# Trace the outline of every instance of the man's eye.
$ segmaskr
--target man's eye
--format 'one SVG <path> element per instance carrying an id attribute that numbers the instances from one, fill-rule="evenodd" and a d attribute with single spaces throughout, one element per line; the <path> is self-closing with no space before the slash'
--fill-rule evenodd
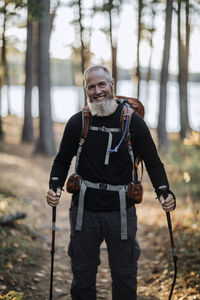
<path id="1" fill-rule="evenodd" d="M 100 87 L 105 87 L 106 85 L 106 83 L 100 83 Z"/>
<path id="2" fill-rule="evenodd" d="M 90 86 L 89 85 L 88 90 L 94 90 L 96 88 L 94 86 Z"/>

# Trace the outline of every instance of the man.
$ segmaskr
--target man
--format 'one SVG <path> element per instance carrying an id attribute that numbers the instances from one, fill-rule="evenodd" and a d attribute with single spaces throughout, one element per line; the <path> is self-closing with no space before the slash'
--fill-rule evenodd
<path id="1" fill-rule="evenodd" d="M 97 269 L 100 262 L 100 246 L 104 239 L 107 245 L 109 262 L 112 278 L 112 290 L 113 300 L 132 300 L 137 299 L 136 291 L 137 287 L 137 261 L 140 255 L 140 249 L 136 238 L 137 220 L 134 200 L 125 197 L 125 186 L 132 181 L 132 163 L 125 141 L 120 144 L 122 136 L 120 119 L 123 106 L 115 100 L 113 80 L 107 68 L 103 66 L 92 66 L 84 72 L 84 85 L 87 96 L 89 110 L 91 114 L 89 130 L 84 144 L 80 146 L 79 142 L 82 128 L 82 118 L 80 112 L 71 117 L 66 126 L 59 150 L 53 164 L 50 176 L 50 187 L 52 177 L 59 177 L 59 188 L 55 194 L 50 188 L 47 194 L 47 201 L 50 206 L 54 206 L 58 204 L 62 188 L 66 179 L 72 158 L 77 155 L 75 175 L 81 177 L 81 184 L 80 191 L 74 192 L 70 209 L 70 216 L 71 234 L 68 254 L 71 258 L 73 277 L 71 292 L 72 300 L 96 300 L 96 279 Z M 149 176 L 164 210 L 168 212 L 175 208 L 175 197 L 170 190 L 166 174 L 149 131 L 143 119 L 133 112 L 129 127 L 134 156 L 138 155 L 144 160 Z M 167 190 L 168 197 L 164 199 L 162 195 L 162 186 Z M 119 145 L 118 151 L 109 151 Z"/>

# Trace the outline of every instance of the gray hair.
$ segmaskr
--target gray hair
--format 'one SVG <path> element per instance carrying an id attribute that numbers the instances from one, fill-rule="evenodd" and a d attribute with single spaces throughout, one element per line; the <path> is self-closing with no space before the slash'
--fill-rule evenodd
<path id="1" fill-rule="evenodd" d="M 95 66 L 91 66 L 87 68 L 84 72 L 83 77 L 83 83 L 85 88 L 86 86 L 87 75 L 91 72 L 96 70 L 101 69 L 105 72 L 106 76 L 107 79 L 109 83 L 112 83 L 113 79 L 108 68 L 104 66 L 100 65 L 93 65 Z"/>

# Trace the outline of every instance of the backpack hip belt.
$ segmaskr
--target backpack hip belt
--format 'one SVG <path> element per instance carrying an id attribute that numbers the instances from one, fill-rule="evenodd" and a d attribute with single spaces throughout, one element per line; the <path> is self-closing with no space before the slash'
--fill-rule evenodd
<path id="1" fill-rule="evenodd" d="M 78 209 L 75 229 L 81 231 L 82 227 L 83 220 L 84 200 L 85 193 L 87 188 L 91 188 L 101 190 L 111 191 L 115 191 L 119 192 L 120 206 L 121 229 L 121 239 L 123 240 L 127 240 L 127 222 L 126 201 L 126 195 L 127 185 L 116 185 L 116 186 L 104 183 L 94 183 L 89 181 L 83 180 L 82 179 L 81 183 L 79 196 Z"/>
<path id="2" fill-rule="evenodd" d="M 91 188 L 99 190 L 110 191 L 115 191 L 119 193 L 120 207 L 121 229 L 121 239 L 126 241 L 127 237 L 127 222 L 126 201 L 126 197 L 133 199 L 134 203 L 141 203 L 142 199 L 143 192 L 143 188 L 140 182 L 136 183 L 132 182 L 126 185 L 113 185 L 101 182 L 102 183 L 94 183 L 90 181 L 84 180 L 78 175 L 72 174 L 67 183 L 67 191 L 71 193 L 78 192 L 79 190 L 78 209 L 75 229 L 81 231 L 82 227 L 83 219 L 84 203 L 85 193 L 87 188 Z"/>

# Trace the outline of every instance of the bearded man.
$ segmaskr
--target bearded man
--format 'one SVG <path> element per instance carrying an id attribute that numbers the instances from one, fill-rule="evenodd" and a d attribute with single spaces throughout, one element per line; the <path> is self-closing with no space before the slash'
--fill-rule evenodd
<path id="1" fill-rule="evenodd" d="M 137 262 L 140 255 L 140 248 L 136 238 L 137 224 L 136 210 L 134 201 L 126 196 L 125 191 L 126 185 L 132 181 L 132 163 L 125 141 L 118 145 L 122 137 L 121 126 L 122 104 L 117 102 L 115 98 L 113 80 L 108 69 L 103 66 L 91 66 L 84 72 L 84 86 L 86 91 L 90 116 L 90 124 L 86 140 L 83 145 L 80 145 L 80 137 L 82 130 L 82 113 L 80 112 L 72 116 L 66 126 L 58 153 L 53 164 L 50 176 L 50 186 L 53 177 L 59 177 L 59 187 L 56 193 L 50 188 L 46 195 L 47 203 L 51 206 L 57 206 L 62 191 L 72 159 L 76 155 L 76 174 L 80 179 L 80 189 L 73 193 L 70 210 L 70 220 L 71 232 L 68 253 L 71 258 L 71 263 L 73 275 L 73 281 L 71 287 L 71 295 L 73 300 L 96 300 L 96 276 L 100 259 L 100 246 L 104 240 L 107 246 L 108 256 L 112 279 L 112 300 L 137 300 Z M 169 185 L 163 164 L 160 159 L 148 128 L 143 119 L 133 112 L 129 126 L 130 136 L 134 157 L 138 155 L 144 160 L 146 168 L 156 193 L 164 210 L 168 212 L 175 208 L 175 196 L 169 189 Z M 160 187 L 164 186 L 169 196 L 164 200 Z M 109 151 L 119 145 L 118 151 Z"/>

